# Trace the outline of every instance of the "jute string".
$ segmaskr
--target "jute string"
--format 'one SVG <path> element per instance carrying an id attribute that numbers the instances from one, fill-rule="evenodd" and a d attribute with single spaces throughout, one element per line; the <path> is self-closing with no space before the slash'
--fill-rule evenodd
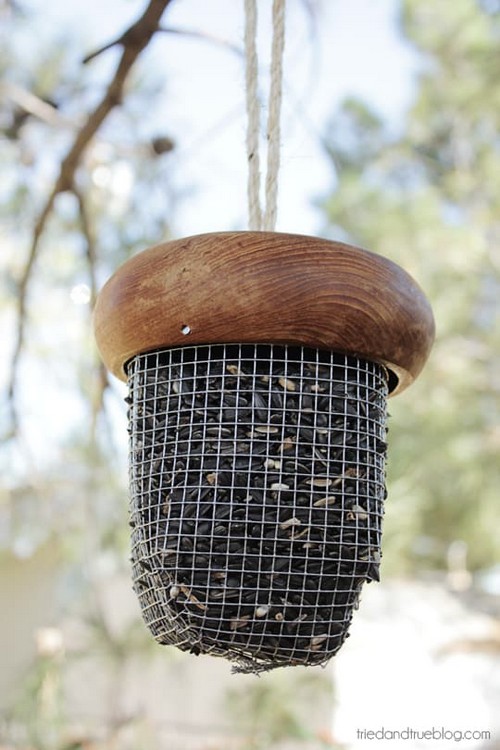
<path id="1" fill-rule="evenodd" d="M 267 157 L 265 187 L 265 205 L 263 210 L 261 206 L 261 183 L 259 145 L 260 141 L 261 107 L 258 88 L 257 19 L 257 0 L 245 0 L 245 33 L 247 136 L 246 140 L 248 167 L 248 182 L 247 187 L 248 199 L 249 229 L 254 230 L 264 230 L 271 231 L 275 229 L 277 214 L 278 178 L 280 163 L 280 120 L 282 97 L 283 59 L 285 32 L 285 0 L 273 0 L 272 13 L 273 32 L 272 37 L 270 82 L 266 133 L 267 139 Z"/>

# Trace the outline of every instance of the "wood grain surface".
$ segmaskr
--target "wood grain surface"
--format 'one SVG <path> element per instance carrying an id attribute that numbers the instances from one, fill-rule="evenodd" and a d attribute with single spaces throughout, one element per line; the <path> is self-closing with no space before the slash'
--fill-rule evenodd
<path id="1" fill-rule="evenodd" d="M 420 372 L 429 354 L 434 338 L 434 321 L 430 306 L 420 287 L 405 271 L 388 259 L 346 244 L 308 236 L 266 232 L 225 232 L 193 236 L 161 244 L 136 255 L 119 268 L 102 289 L 94 313 L 94 325 L 97 344 L 106 366 L 120 379 L 126 380 L 126 363 L 136 354 L 161 348 L 208 343 L 287 343 L 329 349 L 384 363 L 391 372 L 391 395 L 400 392 L 410 384 Z"/>

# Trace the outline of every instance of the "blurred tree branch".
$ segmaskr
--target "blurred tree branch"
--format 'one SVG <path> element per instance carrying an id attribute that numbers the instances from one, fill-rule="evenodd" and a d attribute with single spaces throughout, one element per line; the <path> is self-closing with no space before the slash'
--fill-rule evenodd
<path id="1" fill-rule="evenodd" d="M 6 98 L 10 99 L 20 110 L 25 115 L 32 115 L 37 118 L 54 127 L 74 127 L 76 123 L 62 115 L 54 104 L 36 95 L 35 93 L 9 81 L 3 81 L 0 86 L 0 92 Z"/>
<path id="2" fill-rule="evenodd" d="M 90 288 L 90 310 L 94 309 L 98 291 L 96 270 L 97 260 L 96 244 L 90 215 L 83 192 L 74 185 L 73 192 L 77 200 L 82 234 L 85 240 L 85 252 Z M 103 408 L 105 393 L 110 384 L 107 369 L 101 361 L 97 365 L 94 382 L 90 398 L 91 410 L 90 430 L 89 430 L 91 444 L 95 442 L 98 418 Z"/>
<path id="3" fill-rule="evenodd" d="M 65 191 L 72 191 L 76 196 L 81 214 L 84 205 L 75 188 L 75 175 L 84 153 L 101 126 L 113 109 L 120 105 L 123 99 L 125 83 L 135 62 L 159 29 L 159 24 L 163 13 L 172 0 L 150 0 L 142 15 L 122 36 L 86 58 L 86 62 L 104 50 L 116 45 L 122 46 L 123 50 L 115 72 L 101 100 L 78 131 L 69 151 L 61 163 L 58 176 L 43 206 L 35 223 L 27 260 L 18 283 L 17 312 L 17 327 L 11 361 L 8 388 L 8 397 L 10 406 L 11 436 L 15 435 L 18 429 L 18 418 L 16 406 L 16 393 L 19 365 L 25 338 L 28 290 L 34 266 L 40 247 L 40 241 L 53 210 L 57 196 Z M 89 250 L 89 267 L 92 275 L 96 259 Z M 87 217 L 81 215 L 82 226 L 88 227 Z M 86 231 L 87 241 L 90 234 Z M 93 291 L 95 295 L 95 282 Z"/>
<path id="4" fill-rule="evenodd" d="M 237 55 L 243 58 L 244 52 L 242 47 L 234 44 L 223 38 L 191 29 L 167 27 L 160 27 L 158 30 L 163 33 L 183 36 L 211 43 L 220 46 Z"/>
<path id="5" fill-rule="evenodd" d="M 243 49 L 240 47 L 223 38 L 191 29 L 167 27 L 158 27 L 157 30 L 163 33 L 178 35 L 189 37 L 221 46 L 238 55 L 243 57 Z M 99 48 L 85 57 L 82 63 L 87 64 L 101 54 L 118 45 L 125 45 L 127 37 L 129 32 L 125 32 L 126 33 Z"/>

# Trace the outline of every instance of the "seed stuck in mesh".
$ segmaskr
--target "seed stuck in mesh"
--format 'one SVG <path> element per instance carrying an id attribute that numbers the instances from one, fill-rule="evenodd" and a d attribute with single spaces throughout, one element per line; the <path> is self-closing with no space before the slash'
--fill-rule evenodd
<path id="1" fill-rule="evenodd" d="M 196 653 L 210 653 L 234 660 L 239 671 L 260 671 L 288 665 L 311 665 L 325 663 L 343 644 L 364 580 L 378 580 L 381 527 L 385 489 L 385 425 L 386 375 L 384 367 L 329 352 L 273 345 L 216 345 L 174 349 L 136 357 L 129 366 L 131 454 L 131 511 L 133 580 L 145 620 L 157 640 Z"/>

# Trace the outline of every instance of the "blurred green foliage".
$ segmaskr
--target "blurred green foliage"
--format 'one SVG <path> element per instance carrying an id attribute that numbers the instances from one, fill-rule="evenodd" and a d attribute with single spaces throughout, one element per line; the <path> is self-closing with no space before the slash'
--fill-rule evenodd
<path id="1" fill-rule="evenodd" d="M 499 10 L 473 0 L 439 3 L 428 0 L 405 0 L 402 5 L 401 31 L 422 58 L 421 72 L 415 82 L 415 98 L 398 132 L 389 132 L 380 116 L 359 100 L 347 99 L 333 117 L 325 139 L 336 176 L 335 190 L 323 203 L 328 220 L 327 231 L 394 259 L 419 281 L 433 305 L 437 327 L 437 341 L 423 375 L 410 390 L 390 402 L 389 461 L 389 495 L 384 542 L 384 570 L 398 572 L 445 566 L 448 544 L 459 538 L 467 544 L 469 565 L 474 569 L 489 566 L 500 557 L 500 534 L 497 521 L 500 480 L 500 202 L 500 95 Z"/>
<path id="2" fill-rule="evenodd" d="M 333 747 L 332 743 L 322 745 L 321 739 L 312 733 L 308 719 L 308 707 L 331 698 L 332 688 L 331 680 L 317 670 L 295 670 L 292 679 L 287 671 L 280 670 L 268 675 L 264 679 L 250 680 L 246 686 L 227 690 L 227 703 L 228 709 L 240 731 L 244 732 L 247 739 L 246 750 L 262 750 L 270 748 L 287 739 L 307 743 L 314 739 L 318 747 Z"/>

